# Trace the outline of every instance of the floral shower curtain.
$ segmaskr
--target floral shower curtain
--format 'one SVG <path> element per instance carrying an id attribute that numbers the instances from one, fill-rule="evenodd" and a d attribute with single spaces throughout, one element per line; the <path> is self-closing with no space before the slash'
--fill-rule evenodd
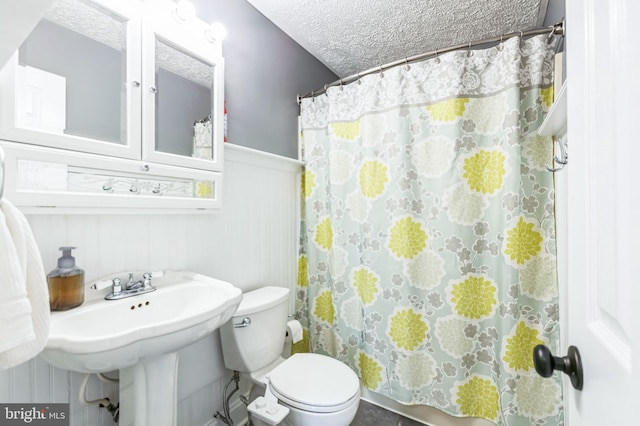
<path id="1" fill-rule="evenodd" d="M 406 404 L 427 404 L 454 415 L 481 417 L 502 425 L 562 425 L 561 379 L 543 379 L 536 374 L 531 356 L 534 345 L 545 344 L 558 353 L 559 339 L 553 177 L 544 167 L 552 162 L 552 140 L 536 134 L 552 101 L 553 49 L 545 35 L 524 40 L 517 37 L 485 50 L 452 52 L 426 61 L 363 77 L 359 83 L 329 88 L 328 93 L 301 102 L 301 144 L 305 163 L 297 312 L 305 327 L 306 344 L 312 351 L 333 356 L 354 368 L 367 388 Z"/>

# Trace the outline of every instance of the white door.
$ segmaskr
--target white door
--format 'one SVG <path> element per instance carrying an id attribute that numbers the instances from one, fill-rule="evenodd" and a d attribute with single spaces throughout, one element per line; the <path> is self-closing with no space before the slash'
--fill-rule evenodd
<path id="1" fill-rule="evenodd" d="M 568 240 L 568 334 L 564 340 L 580 349 L 584 368 L 584 389 L 579 393 L 565 381 L 565 396 L 569 426 L 623 426 L 640 425 L 640 84 L 640 2 L 636 0 L 566 0 L 567 37 L 566 43 L 568 90 L 568 123 L 569 163 L 565 170 L 568 186 L 567 210 Z"/>

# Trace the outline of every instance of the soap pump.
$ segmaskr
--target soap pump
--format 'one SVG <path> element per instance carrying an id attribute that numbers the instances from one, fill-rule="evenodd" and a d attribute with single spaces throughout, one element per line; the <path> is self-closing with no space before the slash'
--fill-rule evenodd
<path id="1" fill-rule="evenodd" d="M 59 247 L 63 254 L 58 260 L 57 267 L 48 274 L 47 277 L 51 311 L 64 311 L 78 306 L 84 302 L 84 270 L 76 266 L 75 259 L 70 252 L 77 247 Z"/>

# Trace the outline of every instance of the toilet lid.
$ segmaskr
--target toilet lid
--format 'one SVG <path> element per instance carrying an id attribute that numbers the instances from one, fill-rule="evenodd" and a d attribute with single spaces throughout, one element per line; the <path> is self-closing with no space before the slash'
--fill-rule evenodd
<path id="1" fill-rule="evenodd" d="M 270 386 L 272 391 L 276 397 L 293 406 L 307 411 L 324 412 L 332 412 L 341 410 L 351 404 L 353 400 L 359 398 L 360 383 L 357 375 L 345 364 L 335 359 L 322 355 L 305 353 L 293 355 L 277 367 L 269 374 Z"/>

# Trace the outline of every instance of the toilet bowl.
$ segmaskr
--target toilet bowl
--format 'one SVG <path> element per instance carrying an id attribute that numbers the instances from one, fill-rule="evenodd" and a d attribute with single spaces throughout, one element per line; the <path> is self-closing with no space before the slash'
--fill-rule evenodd
<path id="1" fill-rule="evenodd" d="M 255 385 L 250 399 L 254 399 L 258 394 L 287 408 L 289 413 L 280 424 L 295 426 L 348 426 L 356 415 L 360 399 L 360 384 L 357 375 L 345 364 L 333 358 L 323 355 L 306 353 L 296 354 L 286 359 L 280 356 L 285 338 L 289 289 L 277 287 L 264 287 L 242 295 L 243 299 L 231 320 L 223 325 L 220 330 L 224 361 L 227 368 L 245 374 Z M 252 421 L 257 425 L 275 423 L 264 423 L 254 415 Z"/>

